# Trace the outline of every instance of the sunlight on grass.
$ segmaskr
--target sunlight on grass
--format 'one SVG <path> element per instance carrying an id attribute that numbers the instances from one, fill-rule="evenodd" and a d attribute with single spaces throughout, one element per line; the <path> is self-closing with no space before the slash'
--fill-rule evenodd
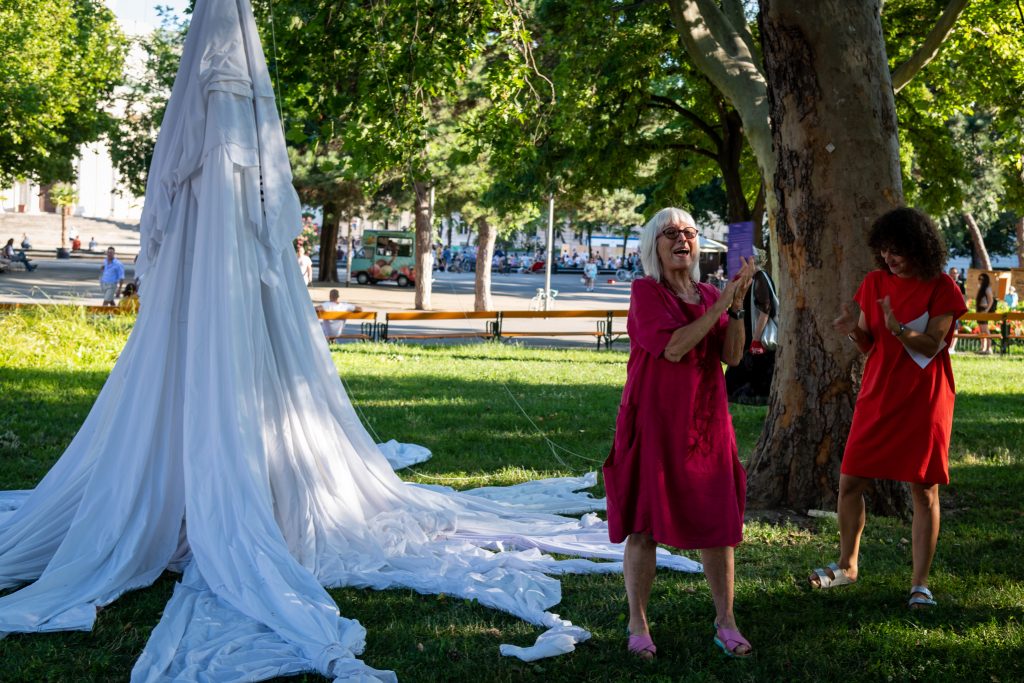
<path id="1" fill-rule="evenodd" d="M 958 390 L 951 448 L 951 485 L 942 489 L 943 527 L 931 582 L 940 606 L 926 613 L 909 612 L 905 606 L 910 580 L 910 524 L 898 519 L 870 518 L 861 551 L 862 579 L 854 586 L 814 593 L 805 587 L 809 570 L 835 560 L 839 535 L 835 520 L 798 517 L 777 523 L 749 519 L 736 556 L 736 611 L 741 627 L 756 647 L 756 657 L 744 662 L 728 661 L 711 644 L 714 613 L 703 577 L 660 571 L 653 590 L 650 616 L 659 650 L 657 661 L 642 665 L 625 654 L 626 607 L 621 575 L 563 576 L 560 615 L 591 630 L 593 638 L 571 655 L 529 664 L 497 656 L 498 643 L 530 644 L 537 627 L 469 601 L 396 590 L 331 589 L 342 613 L 369 628 L 365 660 L 373 667 L 394 669 L 403 681 L 720 681 L 1023 681 L 1024 566 L 1019 559 L 1024 533 L 1024 392 L 1024 356 L 980 358 L 962 354 L 952 359 Z M 483 343 L 467 346 L 413 346 L 349 344 L 333 348 L 332 357 L 361 416 L 381 438 L 420 443 L 434 452 L 431 460 L 398 473 L 407 481 L 459 489 L 517 484 L 533 479 L 598 471 L 610 445 L 625 374 L 626 353 L 573 349 L 547 349 Z M 132 318 L 88 315 L 76 308 L 0 314 L 0 489 L 33 487 L 76 434 L 131 331 Z M 166 573 L 154 586 L 125 595 L 101 612 L 93 632 L 14 636 L 0 640 L 0 678 L 5 682 L 126 680 L 177 579 Z M 731 406 L 742 459 L 750 456 L 766 414 L 764 407 Z M 294 680 L 323 681 L 311 674 Z M 604 496 L 600 483 L 590 493 Z"/>

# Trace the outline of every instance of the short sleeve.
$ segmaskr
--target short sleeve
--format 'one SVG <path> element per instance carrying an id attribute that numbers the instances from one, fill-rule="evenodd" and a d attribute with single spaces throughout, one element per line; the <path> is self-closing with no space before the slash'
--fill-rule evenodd
<path id="1" fill-rule="evenodd" d="M 941 274 L 929 302 L 929 317 L 933 318 L 944 315 L 953 315 L 954 320 L 958 319 L 967 312 L 967 307 L 958 287 L 947 274 Z"/>
<path id="2" fill-rule="evenodd" d="M 668 306 L 665 296 L 659 290 L 661 286 L 650 278 L 641 278 L 632 283 L 630 305 L 627 321 L 627 330 L 631 340 L 653 356 L 660 357 L 675 330 L 683 324 Z"/>

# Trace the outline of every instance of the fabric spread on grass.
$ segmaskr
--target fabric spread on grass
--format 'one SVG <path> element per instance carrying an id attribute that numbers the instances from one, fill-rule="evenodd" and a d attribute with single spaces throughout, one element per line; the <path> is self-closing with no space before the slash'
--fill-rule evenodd
<path id="1" fill-rule="evenodd" d="M 623 550 L 608 543 L 606 525 L 594 516 L 577 519 L 530 511 L 470 495 L 402 483 L 365 429 L 341 386 L 290 246 L 301 220 L 272 91 L 248 0 L 198 0 L 148 180 L 140 259 L 143 305 L 130 337 L 89 415 L 61 458 L 31 493 L 8 497 L 0 526 L 0 588 L 24 586 L 0 599 L 0 633 L 92 629 L 97 609 L 129 590 L 149 585 L 168 567 L 185 572 L 132 673 L 132 681 L 254 681 L 308 670 L 344 680 L 394 681 L 394 673 L 371 668 L 358 658 L 365 648 L 365 630 L 342 616 L 324 586 L 400 587 L 473 599 L 548 629 L 532 648 L 502 647 L 503 652 L 529 659 L 571 650 L 590 634 L 548 611 L 560 601 L 560 584 L 551 574 L 617 571 Z M 688 572 L 700 566 L 681 556 L 661 554 L 659 564 Z M 547 551 L 580 558 L 558 560 Z"/>

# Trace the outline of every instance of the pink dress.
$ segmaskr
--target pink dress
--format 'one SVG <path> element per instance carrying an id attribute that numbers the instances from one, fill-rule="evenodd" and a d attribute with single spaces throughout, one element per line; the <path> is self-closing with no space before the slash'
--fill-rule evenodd
<path id="1" fill-rule="evenodd" d="M 620 542 L 633 532 L 649 532 L 657 542 L 683 549 L 735 546 L 741 541 L 747 477 L 739 460 L 728 406 L 721 354 L 729 317 L 723 315 L 705 338 L 676 364 L 661 356 L 673 332 L 702 316 L 721 294 L 712 285 L 698 284 L 702 302 L 690 305 L 680 300 L 668 287 L 647 277 L 633 282 L 627 325 L 631 346 L 626 382 L 618 414 L 613 447 L 604 467 L 610 540 Z"/>

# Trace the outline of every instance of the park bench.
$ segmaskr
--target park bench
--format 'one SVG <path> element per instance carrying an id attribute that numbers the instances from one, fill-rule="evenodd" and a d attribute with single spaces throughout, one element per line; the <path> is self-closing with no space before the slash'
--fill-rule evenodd
<path id="1" fill-rule="evenodd" d="M 360 333 L 346 333 L 326 338 L 331 342 L 348 339 L 366 341 L 376 341 L 378 332 L 377 317 L 377 311 L 317 311 L 317 317 L 321 320 L 360 320 Z"/>
<path id="2" fill-rule="evenodd" d="M 378 328 L 380 341 L 411 340 L 454 339 L 467 338 L 490 339 L 496 338 L 498 313 L 487 311 L 401 311 L 387 313 L 383 325 Z M 439 320 L 486 320 L 485 328 L 481 330 L 457 330 L 438 332 L 396 332 L 392 330 L 391 323 L 400 322 L 438 321 Z"/>
<path id="3" fill-rule="evenodd" d="M 986 322 L 989 326 L 989 331 L 986 335 L 978 332 L 960 332 L 958 328 L 954 333 L 954 338 L 964 341 L 980 341 L 985 338 L 992 341 L 994 346 L 998 346 L 999 351 L 1004 354 L 1008 352 L 1010 343 L 1019 342 L 1024 342 L 1024 334 L 1019 333 L 1015 330 L 1021 329 L 1021 325 L 1024 321 L 1024 312 L 1016 312 L 990 313 L 967 313 L 960 318 L 959 322 Z"/>
<path id="4" fill-rule="evenodd" d="M 594 338 L 599 351 L 603 342 L 607 349 L 618 338 L 626 334 L 624 330 L 615 330 L 614 323 L 616 318 L 625 318 L 629 311 L 625 309 L 607 310 L 595 309 L 594 310 L 504 311 L 498 313 L 496 338 L 585 336 Z M 595 330 L 587 331 L 575 330 L 523 329 L 509 330 L 506 326 L 506 321 L 515 320 L 537 320 L 540 319 L 552 319 L 556 320 L 573 319 L 595 319 Z"/>

